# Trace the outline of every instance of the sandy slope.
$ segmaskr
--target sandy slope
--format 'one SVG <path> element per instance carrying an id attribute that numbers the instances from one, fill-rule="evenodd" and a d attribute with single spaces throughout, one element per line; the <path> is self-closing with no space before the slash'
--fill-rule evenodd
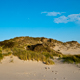
<path id="1" fill-rule="evenodd" d="M 60 62 L 62 61 L 54 60 L 56 63 L 55 65 L 46 65 L 41 62 L 33 61 L 26 61 L 20 60 L 16 57 L 9 56 L 7 57 L 6 57 L 3 59 L 1 64 L 0 65 L 0 80 L 80 80 L 80 67 L 77 66 L 72 64 L 64 64 Z"/>
<path id="2" fill-rule="evenodd" d="M 73 46 L 72 49 L 70 46 L 68 50 L 66 47 L 62 46 L 55 46 L 53 49 L 57 51 L 60 50 L 59 52 L 61 52 L 63 54 L 68 54 L 75 55 L 80 54 L 80 48 L 76 48 L 76 50 Z"/>

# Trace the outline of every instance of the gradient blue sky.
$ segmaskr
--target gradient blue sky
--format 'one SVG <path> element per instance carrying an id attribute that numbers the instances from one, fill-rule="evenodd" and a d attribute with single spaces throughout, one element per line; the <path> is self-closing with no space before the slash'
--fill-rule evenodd
<path id="1" fill-rule="evenodd" d="M 43 37 L 52 38 L 61 41 L 65 42 L 68 41 L 73 41 L 71 40 L 78 41 L 80 44 L 80 0 L 0 0 L 0 41 L 4 41 L 3 40 L 12 38 L 22 36 L 39 37 Z"/>

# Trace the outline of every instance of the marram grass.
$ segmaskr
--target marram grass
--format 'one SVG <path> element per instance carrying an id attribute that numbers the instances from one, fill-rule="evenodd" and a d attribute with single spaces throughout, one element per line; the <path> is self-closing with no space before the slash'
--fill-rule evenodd
<path id="1" fill-rule="evenodd" d="M 19 59 L 24 60 L 32 60 L 41 61 L 46 64 L 54 64 L 54 63 L 51 59 L 52 54 L 50 55 L 48 55 L 50 54 L 45 52 L 45 54 L 43 53 L 31 51 L 27 50 L 23 50 L 16 48 L 14 49 L 13 50 L 13 55 L 17 56 Z"/>
<path id="2" fill-rule="evenodd" d="M 80 63 L 80 55 L 65 55 L 61 58 L 65 61 L 62 62 L 74 63 L 77 63 L 75 64 Z"/>

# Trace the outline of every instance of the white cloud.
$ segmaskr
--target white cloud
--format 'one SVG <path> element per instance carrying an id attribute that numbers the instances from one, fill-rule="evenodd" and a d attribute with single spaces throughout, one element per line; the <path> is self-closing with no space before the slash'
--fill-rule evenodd
<path id="1" fill-rule="evenodd" d="M 80 23 L 80 13 L 78 14 L 73 14 L 66 16 L 68 17 L 64 16 L 61 16 L 57 18 L 54 18 L 54 22 L 57 23 L 66 23 L 71 22 Z"/>
<path id="2" fill-rule="evenodd" d="M 55 16 L 63 14 L 61 13 L 66 13 L 64 12 L 56 12 L 52 11 L 54 12 L 41 12 L 41 14 L 46 13 L 46 16 Z"/>

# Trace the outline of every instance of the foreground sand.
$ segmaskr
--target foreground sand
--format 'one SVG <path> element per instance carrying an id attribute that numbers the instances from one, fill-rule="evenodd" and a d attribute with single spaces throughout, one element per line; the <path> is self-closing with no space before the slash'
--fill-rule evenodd
<path id="1" fill-rule="evenodd" d="M 1 64 L 0 65 L 0 80 L 80 80 L 80 66 L 79 66 L 72 64 L 68 64 L 66 63 L 64 64 L 56 59 L 54 61 L 56 62 L 55 65 L 46 65 L 41 62 L 33 61 L 26 61 L 20 60 L 16 57 L 12 56 L 7 56 L 9 57 L 6 57 L 3 59 Z"/>

